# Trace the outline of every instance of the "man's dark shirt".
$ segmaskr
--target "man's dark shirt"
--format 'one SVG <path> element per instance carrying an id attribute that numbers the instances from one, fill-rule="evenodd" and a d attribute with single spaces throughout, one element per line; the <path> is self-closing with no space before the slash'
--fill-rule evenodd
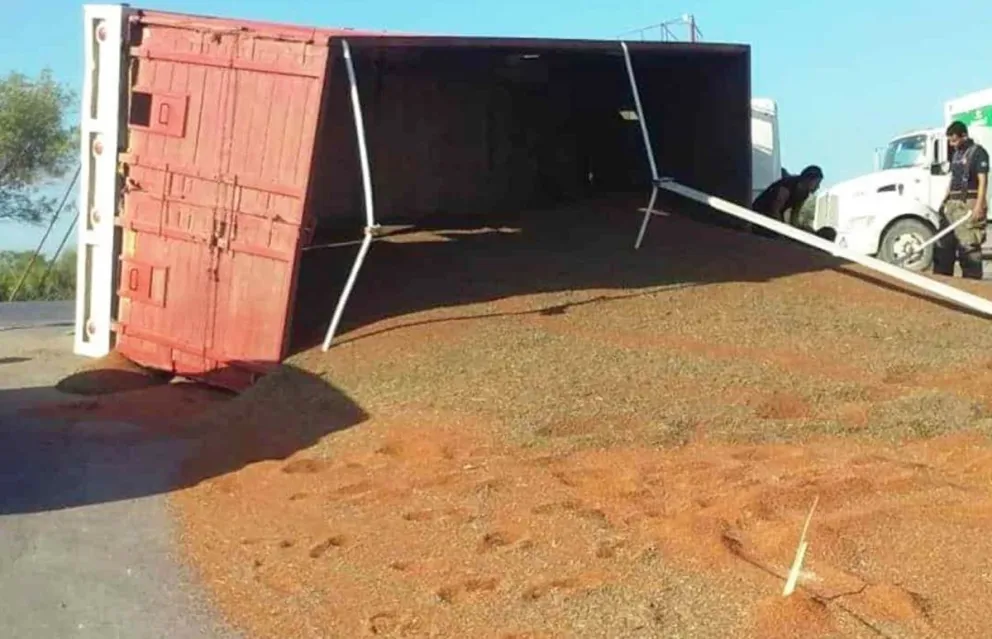
<path id="1" fill-rule="evenodd" d="M 751 210 L 767 215 L 773 215 L 772 208 L 775 202 L 777 190 L 782 187 L 786 188 L 789 194 L 782 212 L 790 210 L 798 211 L 809 195 L 808 190 L 801 185 L 801 177 L 797 175 L 781 178 L 765 189 L 754 201 Z"/>
<path id="2" fill-rule="evenodd" d="M 977 144 L 973 140 L 969 139 L 963 142 L 956 148 L 951 161 L 951 176 L 949 190 L 952 194 L 969 191 L 974 192 L 978 190 L 978 174 L 989 174 L 989 154 L 982 146 Z"/>

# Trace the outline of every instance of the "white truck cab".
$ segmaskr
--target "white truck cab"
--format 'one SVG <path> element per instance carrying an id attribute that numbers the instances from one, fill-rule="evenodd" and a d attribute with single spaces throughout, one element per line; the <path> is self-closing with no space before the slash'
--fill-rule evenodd
<path id="1" fill-rule="evenodd" d="M 939 224 L 938 211 L 947 191 L 949 180 L 949 149 L 944 132 L 950 121 L 961 120 L 968 124 L 970 136 L 987 148 L 992 149 L 989 126 L 992 122 L 992 88 L 945 103 L 944 126 L 907 132 L 891 140 L 880 155 L 876 155 L 876 171 L 824 189 L 817 197 L 812 231 L 819 233 L 830 230 L 839 246 L 862 254 L 871 255 L 914 271 L 924 271 L 932 266 L 933 246 L 907 259 L 914 249 L 933 237 Z M 992 253 L 992 247 L 986 244 L 986 253 Z"/>

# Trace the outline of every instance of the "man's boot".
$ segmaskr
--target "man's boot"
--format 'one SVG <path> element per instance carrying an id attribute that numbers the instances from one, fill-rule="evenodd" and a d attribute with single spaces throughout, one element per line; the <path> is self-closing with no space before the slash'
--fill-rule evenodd
<path id="1" fill-rule="evenodd" d="M 983 278 L 983 266 L 981 249 L 974 249 L 967 252 L 962 252 L 960 260 L 962 271 L 963 278 L 982 280 Z"/>
<path id="2" fill-rule="evenodd" d="M 946 236 L 935 243 L 933 253 L 933 273 L 936 275 L 953 276 L 955 261 L 954 248 L 948 241 Z"/>

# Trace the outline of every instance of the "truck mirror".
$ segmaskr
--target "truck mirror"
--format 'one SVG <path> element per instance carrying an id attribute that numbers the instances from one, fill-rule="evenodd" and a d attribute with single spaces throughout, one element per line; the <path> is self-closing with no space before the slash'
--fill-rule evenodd
<path id="1" fill-rule="evenodd" d="M 931 165 L 930 173 L 934 176 L 938 176 L 943 175 L 944 172 L 942 163 L 936 162 Z"/>

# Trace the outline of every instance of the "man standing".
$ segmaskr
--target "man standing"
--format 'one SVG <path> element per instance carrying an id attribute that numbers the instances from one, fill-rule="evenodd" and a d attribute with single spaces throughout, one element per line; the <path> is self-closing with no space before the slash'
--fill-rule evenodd
<path id="1" fill-rule="evenodd" d="M 983 274 L 982 257 L 982 247 L 986 238 L 989 156 L 987 150 L 969 138 L 966 124 L 956 120 L 946 130 L 948 141 L 954 151 L 950 166 L 951 176 L 948 192 L 939 212 L 941 230 L 967 216 L 968 221 L 962 223 L 936 243 L 934 250 L 934 274 L 953 276 L 955 261 L 961 264 L 962 273 L 965 278 L 982 279 Z"/>
<path id="2" fill-rule="evenodd" d="M 805 167 L 799 175 L 783 177 L 770 185 L 756 198 L 752 206 L 752 210 L 784 223 L 794 223 L 804 203 L 809 196 L 817 191 L 823 179 L 823 173 L 819 166 L 812 165 Z M 784 217 L 789 211 L 789 218 Z"/>

